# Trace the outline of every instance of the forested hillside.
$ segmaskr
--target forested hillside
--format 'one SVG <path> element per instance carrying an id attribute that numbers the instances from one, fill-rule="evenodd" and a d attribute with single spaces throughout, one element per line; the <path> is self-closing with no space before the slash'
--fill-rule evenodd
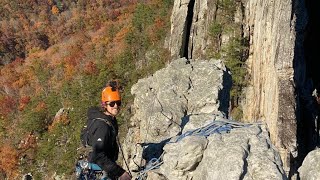
<path id="1" fill-rule="evenodd" d="M 77 149 L 80 145 L 79 137 L 80 131 L 86 120 L 86 111 L 89 106 L 99 105 L 101 89 L 110 78 L 118 79 L 123 87 L 123 107 L 119 118 L 123 133 L 127 127 L 126 121 L 130 116 L 130 107 L 132 100 L 130 93 L 130 88 L 138 79 L 151 74 L 164 66 L 169 57 L 167 50 L 162 48 L 165 36 L 170 27 L 170 16 L 173 0 L 47 0 L 43 1 L 31 0 L 0 0 L 0 7 L 0 140 L 0 179 L 12 179 L 17 178 L 26 173 L 31 172 L 36 179 L 49 179 L 60 174 L 69 180 L 72 174 L 77 156 Z M 55 118 L 56 113 L 63 108 L 63 115 Z"/>

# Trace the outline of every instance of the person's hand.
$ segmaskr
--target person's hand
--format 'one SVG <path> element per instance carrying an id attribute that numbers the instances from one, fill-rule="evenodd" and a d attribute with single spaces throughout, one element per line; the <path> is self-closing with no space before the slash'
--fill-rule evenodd
<path id="1" fill-rule="evenodd" d="M 130 176 L 128 172 L 124 172 L 119 178 L 119 180 L 131 180 L 132 177 Z"/>

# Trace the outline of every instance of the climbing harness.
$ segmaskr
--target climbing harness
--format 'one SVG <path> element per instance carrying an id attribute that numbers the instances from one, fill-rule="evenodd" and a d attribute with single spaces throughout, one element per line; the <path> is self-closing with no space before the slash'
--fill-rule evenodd
<path id="1" fill-rule="evenodd" d="M 249 127 L 253 125 L 262 125 L 262 123 L 244 123 L 232 121 L 224 118 L 218 117 L 221 119 L 217 120 L 214 120 L 210 123 L 200 128 L 199 128 L 192 130 L 187 131 L 184 133 L 180 135 L 175 139 L 170 139 L 172 140 L 168 142 L 165 144 L 176 143 L 188 136 L 202 136 L 207 137 L 215 133 L 221 134 L 224 133 L 229 133 L 232 129 Z M 159 168 L 163 163 L 163 159 L 162 158 L 164 154 L 163 152 L 162 155 L 158 158 L 153 158 L 146 164 L 145 168 L 140 171 L 137 176 L 136 180 L 142 180 L 146 179 L 147 175 L 148 172 L 155 169 Z M 219 115 L 216 115 L 215 119 Z"/>
<path id="2" fill-rule="evenodd" d="M 109 179 L 106 172 L 102 170 L 100 166 L 94 163 L 90 163 L 85 156 L 81 155 L 76 165 L 76 174 L 77 180 L 109 180 Z M 128 170 L 128 171 L 131 177 L 132 176 L 131 172 L 127 163 L 125 159 L 124 154 L 119 142 L 118 138 L 117 137 L 117 142 L 121 151 L 122 155 Z"/>
<path id="3" fill-rule="evenodd" d="M 77 180 L 108 180 L 107 176 L 105 171 L 104 171 L 96 164 L 88 162 L 86 158 L 80 158 L 76 165 L 76 174 Z"/>

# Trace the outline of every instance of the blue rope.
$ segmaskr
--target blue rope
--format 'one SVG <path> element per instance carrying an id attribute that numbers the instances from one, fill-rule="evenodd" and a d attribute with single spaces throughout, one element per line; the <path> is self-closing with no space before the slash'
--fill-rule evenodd
<path id="1" fill-rule="evenodd" d="M 168 142 L 171 143 L 176 143 L 180 141 L 184 138 L 188 136 L 202 136 L 207 137 L 215 133 L 221 134 L 230 132 L 230 130 L 234 128 L 245 127 L 251 126 L 253 124 L 247 124 L 235 122 L 228 121 L 216 120 L 205 126 L 194 130 L 190 130 L 180 135 L 176 140 Z"/>

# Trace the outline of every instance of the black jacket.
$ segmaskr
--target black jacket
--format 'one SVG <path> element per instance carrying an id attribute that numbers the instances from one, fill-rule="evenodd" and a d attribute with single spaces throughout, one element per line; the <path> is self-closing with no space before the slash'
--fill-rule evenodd
<path id="1" fill-rule="evenodd" d="M 89 108 L 87 113 L 88 121 L 97 118 L 101 118 L 112 123 L 113 127 L 110 126 L 106 123 L 100 120 L 96 120 L 92 126 L 93 133 L 93 137 L 91 141 L 93 149 L 93 151 L 90 155 L 89 160 L 94 163 L 98 164 L 103 170 L 107 172 L 108 176 L 111 178 L 117 178 L 123 174 L 125 170 L 115 163 L 118 158 L 119 148 L 115 138 L 118 134 L 118 125 L 115 117 L 107 115 L 100 111 L 100 109 L 96 107 Z"/>

